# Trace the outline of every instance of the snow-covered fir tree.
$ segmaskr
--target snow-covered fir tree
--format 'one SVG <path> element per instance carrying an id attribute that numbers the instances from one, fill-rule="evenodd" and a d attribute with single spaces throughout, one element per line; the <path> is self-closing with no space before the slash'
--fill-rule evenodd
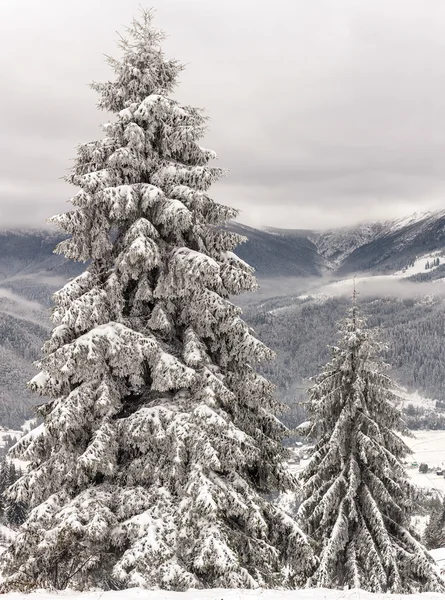
<path id="1" fill-rule="evenodd" d="M 4 558 L 5 589 L 114 587 L 159 586 L 163 588 L 293 586 L 303 584 L 314 560 L 305 537 L 293 519 L 268 501 L 268 493 L 294 487 L 296 483 L 285 467 L 282 439 L 285 429 L 274 415 L 278 409 L 271 384 L 255 372 L 255 363 L 272 357 L 268 348 L 258 341 L 229 297 L 256 287 L 253 270 L 232 252 L 242 239 L 223 227 L 237 212 L 210 199 L 208 188 L 225 173 L 209 164 L 216 154 L 198 145 L 207 125 L 201 110 L 180 104 L 170 97 L 182 67 L 177 61 L 165 59 L 160 47 L 163 36 L 152 27 L 152 13 L 144 11 L 141 19 L 133 22 L 121 44 L 122 58 L 110 61 L 116 79 L 92 85 L 99 93 L 99 107 L 115 115 L 105 126 L 103 139 L 81 145 L 69 181 L 80 189 L 71 200 L 75 210 L 51 219 L 72 236 L 60 244 L 57 251 L 76 261 L 91 261 L 86 271 L 55 294 L 54 329 L 40 361 L 41 372 L 30 382 L 33 390 L 52 399 L 39 409 L 45 422 L 18 442 L 12 453 L 31 464 L 28 472 L 11 488 L 12 495 L 33 509 Z"/>
<path id="2" fill-rule="evenodd" d="M 310 460 L 302 472 L 303 496 L 298 514 L 303 530 L 314 539 L 319 564 L 308 584 L 315 587 L 340 588 L 346 587 L 363 588 L 373 592 L 388 591 L 398 593 L 432 590 L 443 592 L 444 588 L 429 556 L 410 527 L 410 517 L 415 506 L 417 493 L 404 469 L 403 460 L 409 449 L 396 432 L 407 433 L 399 411 L 395 406 L 394 384 L 386 373 L 386 366 L 379 357 L 381 345 L 358 312 L 354 294 L 353 305 L 347 318 L 342 322 L 338 347 L 333 348 L 333 358 L 314 380 L 307 407 L 310 420 L 301 427 L 316 442 Z"/>

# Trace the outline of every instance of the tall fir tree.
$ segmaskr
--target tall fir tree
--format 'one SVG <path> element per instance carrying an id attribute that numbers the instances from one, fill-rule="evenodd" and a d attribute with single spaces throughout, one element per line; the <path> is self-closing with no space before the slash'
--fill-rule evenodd
<path id="1" fill-rule="evenodd" d="M 72 199 L 74 211 L 51 219 L 72 236 L 60 244 L 57 251 L 76 261 L 91 261 L 86 271 L 55 294 L 54 329 L 40 362 L 41 371 L 31 382 L 32 389 L 53 399 L 39 409 L 45 422 L 18 442 L 12 453 L 30 463 L 30 469 L 12 488 L 11 493 L 33 509 L 4 558 L 5 589 L 56 588 L 159 586 L 163 588 L 293 586 L 303 583 L 313 561 L 305 536 L 292 518 L 267 501 L 268 493 L 294 487 L 296 482 L 286 469 L 282 439 L 285 429 L 274 415 L 279 410 L 271 384 L 254 371 L 256 362 L 271 358 L 271 351 L 256 339 L 229 297 L 256 287 L 253 270 L 232 252 L 243 239 L 223 227 L 238 211 L 214 202 L 206 192 L 225 172 L 208 164 L 216 155 L 199 145 L 207 124 L 201 111 L 169 98 L 182 67 L 177 61 L 166 60 L 159 46 L 164 36 L 152 27 L 152 13 L 144 10 L 121 41 L 122 59 L 109 59 L 116 80 L 92 85 L 99 93 L 99 107 L 116 116 L 104 126 L 104 139 L 81 145 L 69 181 L 80 188 Z"/>
<path id="2" fill-rule="evenodd" d="M 314 380 L 307 408 L 311 419 L 302 427 L 316 443 L 310 461 L 300 475 L 303 487 L 298 516 L 304 530 L 314 540 L 319 563 L 308 585 L 316 587 L 339 588 L 361 588 L 374 592 L 404 593 L 429 590 L 444 591 L 442 581 L 435 571 L 432 560 L 411 529 L 410 522 L 418 491 L 410 482 L 403 465 L 403 459 L 410 451 L 396 432 L 408 434 L 400 412 L 395 406 L 394 384 L 385 371 L 387 367 L 378 356 L 382 346 L 358 312 L 354 290 L 353 305 L 348 316 L 341 325 L 339 346 L 333 349 L 333 358 Z"/>

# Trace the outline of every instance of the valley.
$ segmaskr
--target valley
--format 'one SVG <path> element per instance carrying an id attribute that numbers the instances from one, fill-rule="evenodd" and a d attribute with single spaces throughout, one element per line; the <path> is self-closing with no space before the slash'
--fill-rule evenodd
<path id="1" fill-rule="evenodd" d="M 267 228 L 255 229 L 234 222 L 229 229 L 248 238 L 237 250 L 239 256 L 255 267 L 260 286 L 258 292 L 245 294 L 239 299 L 247 320 L 260 338 L 276 352 L 277 360 L 263 367 L 263 371 L 277 386 L 278 394 L 291 408 L 288 424 L 295 424 L 302 416 L 299 404 L 304 398 L 308 380 L 328 356 L 327 345 L 335 343 L 336 322 L 347 309 L 354 276 L 361 304 L 372 326 L 380 328 L 388 346 L 385 355 L 398 382 L 409 390 L 440 401 L 445 400 L 445 351 L 438 332 L 445 329 L 445 304 L 443 300 L 445 269 L 445 214 L 440 212 L 412 216 L 393 222 L 368 224 L 323 232 Z M 36 372 L 31 363 L 39 358 L 41 347 L 50 330 L 51 295 L 69 279 L 80 273 L 86 267 L 53 253 L 54 246 L 65 237 L 53 231 L 29 230 L 0 231 L 0 357 L 3 366 L 0 375 L 0 424 L 17 429 L 32 413 L 32 407 L 40 400 L 27 390 L 26 383 Z M 367 266 L 367 270 L 359 271 L 358 266 Z"/>

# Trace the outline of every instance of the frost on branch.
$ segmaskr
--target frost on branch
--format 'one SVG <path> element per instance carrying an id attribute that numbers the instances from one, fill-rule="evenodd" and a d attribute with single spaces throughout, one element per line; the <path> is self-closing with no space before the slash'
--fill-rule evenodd
<path id="1" fill-rule="evenodd" d="M 406 473 L 402 461 L 410 450 L 396 433 L 408 433 L 395 404 L 394 384 L 385 372 L 386 367 L 378 357 L 380 346 L 353 305 L 350 316 L 342 323 L 339 347 L 333 348 L 333 359 L 314 380 L 307 409 L 312 420 L 301 427 L 316 443 L 311 459 L 301 475 L 303 486 L 303 500 L 298 513 L 302 529 L 315 540 L 319 563 L 310 583 L 316 587 L 363 588 L 373 592 L 412 593 L 423 591 L 444 591 L 443 583 L 436 573 L 431 559 L 410 528 L 410 520 L 417 494 Z"/>
<path id="2" fill-rule="evenodd" d="M 256 287 L 252 269 L 232 252 L 243 239 L 222 228 L 237 212 L 214 201 L 208 195 L 209 186 L 225 172 L 208 164 L 216 155 L 199 145 L 207 122 L 201 111 L 167 98 L 182 67 L 175 61 L 166 61 L 159 46 L 162 36 L 151 27 L 151 14 L 144 11 L 141 22 L 135 21 L 122 42 L 122 59 L 110 61 L 117 79 L 92 86 L 100 93 L 99 106 L 115 116 L 103 126 L 104 139 L 81 144 L 69 181 L 79 188 L 72 200 L 74 211 L 51 219 L 72 236 L 56 249 L 72 259 L 90 262 L 86 271 L 54 294 L 53 333 L 44 346 L 39 373 L 29 384 L 37 392 L 51 399 L 39 408 L 45 422 L 18 442 L 12 452 L 31 466 L 10 492 L 33 509 L 4 558 L 5 589 L 25 590 L 42 587 L 67 588 L 158 586 L 162 588 L 292 586 L 302 584 L 314 564 L 307 540 L 294 521 L 268 501 L 272 493 L 295 488 L 296 482 L 284 466 L 285 453 L 281 441 L 286 430 L 274 415 L 279 410 L 270 383 L 256 373 L 253 366 L 272 355 L 242 320 L 240 311 L 228 298 Z"/>

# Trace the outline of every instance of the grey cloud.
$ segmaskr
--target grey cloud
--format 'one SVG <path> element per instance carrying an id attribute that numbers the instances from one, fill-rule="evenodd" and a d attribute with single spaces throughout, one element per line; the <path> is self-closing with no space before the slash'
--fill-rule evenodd
<path id="1" fill-rule="evenodd" d="M 290 227 L 321 227 L 403 215 L 407 212 L 443 205 L 445 190 L 445 4 L 440 0 L 361 0 L 277 0 L 272 4 L 263 0 L 158 0 L 156 24 L 168 33 L 164 51 L 188 64 L 176 95 L 179 101 L 205 107 L 212 120 L 204 143 L 218 152 L 220 165 L 231 169 L 230 175 L 215 187 L 215 198 L 242 209 L 240 220 L 253 225 L 265 224 Z M 16 0 L 3 3 L 0 27 L 0 51 L 4 58 L 0 63 L 2 130 L 0 176 L 0 224 L 43 224 L 45 216 L 65 210 L 72 190 L 58 179 L 68 170 L 77 144 L 100 136 L 99 124 L 108 118 L 96 110 L 94 93 L 86 86 L 92 79 L 103 80 L 110 75 L 102 54 L 117 54 L 115 29 L 121 31 L 138 10 L 139 0 L 41 0 Z"/>

